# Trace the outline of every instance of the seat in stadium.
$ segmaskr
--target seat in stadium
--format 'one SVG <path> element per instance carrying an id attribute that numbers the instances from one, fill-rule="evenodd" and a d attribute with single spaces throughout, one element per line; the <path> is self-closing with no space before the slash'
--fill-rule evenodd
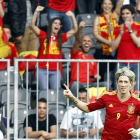
<path id="1" fill-rule="evenodd" d="M 57 100 L 58 100 L 58 107 L 61 108 L 66 108 L 66 99 L 63 95 L 63 90 L 61 89 L 60 91 L 59 89 L 57 94 L 57 91 L 58 90 L 55 90 L 49 89 L 48 92 L 48 100 L 47 97 L 47 90 L 40 90 L 39 93 L 39 99 L 42 98 L 43 98 L 47 99 L 48 105 L 49 110 L 53 108 L 56 108 L 57 106 Z M 57 95 L 58 95 L 58 99 L 57 99 Z"/>
<path id="2" fill-rule="evenodd" d="M 7 85 L 8 81 L 9 81 L 8 77 L 8 73 L 5 69 L 5 71 L 0 71 L 0 85 Z M 14 71 L 10 71 L 10 77 L 9 75 L 10 79 L 10 86 L 13 86 L 14 84 Z M 21 86 L 21 81 L 19 73 L 18 76 L 18 85 Z"/>
<path id="3" fill-rule="evenodd" d="M 26 89 L 18 89 L 18 107 L 21 108 L 26 108 Z M 0 101 L 3 107 L 2 108 L 3 113 L 4 117 L 7 117 L 7 89 L 4 89 L 1 93 L 0 97 Z M 11 112 L 14 108 L 14 97 L 15 93 L 13 88 L 11 88 L 10 91 L 10 98 L 9 96 L 10 100 L 10 110 L 9 114 L 11 114 Z M 29 98 L 28 103 L 30 106 L 30 94 L 28 91 L 28 100 Z"/>
<path id="4" fill-rule="evenodd" d="M 31 89 L 36 89 L 36 83 L 38 82 L 36 81 L 36 77 L 34 77 L 34 71 L 28 71 L 28 75 L 27 75 L 27 72 L 24 73 L 24 75 L 23 75 L 23 85 L 25 89 L 27 87 L 27 84 L 28 84 L 28 88 L 31 88 Z M 26 81 L 27 77 L 28 76 L 28 80 Z M 27 82 L 27 81 L 29 81 Z"/>
<path id="5" fill-rule="evenodd" d="M 18 108 L 18 125 L 23 124 L 25 118 L 27 114 L 26 108 Z M 14 110 L 12 110 L 10 120 L 10 126 L 13 127 L 14 125 Z M 34 109 L 28 109 L 28 115 L 33 114 L 35 114 L 36 113 Z"/>
<path id="6" fill-rule="evenodd" d="M 51 89 L 49 89 L 48 92 L 48 100 L 47 98 L 47 90 L 40 90 L 39 93 L 39 99 L 42 98 L 43 98 L 47 99 L 48 102 L 57 102 L 57 95 L 58 97 L 58 101 L 64 104 L 66 104 L 66 99 L 63 95 L 63 90 L 61 89 L 58 90 L 58 92 L 57 94 L 57 90 Z"/>
<path id="7" fill-rule="evenodd" d="M 58 123 L 62 123 L 61 122 L 66 111 L 66 109 L 58 108 L 58 118 L 57 116 L 57 108 L 53 108 L 49 110 L 49 114 L 53 114 L 56 118 L 57 119 L 58 119 Z"/>
<path id="8" fill-rule="evenodd" d="M 18 138 L 23 138 L 24 137 L 24 133 L 23 126 L 19 128 L 18 131 Z"/>

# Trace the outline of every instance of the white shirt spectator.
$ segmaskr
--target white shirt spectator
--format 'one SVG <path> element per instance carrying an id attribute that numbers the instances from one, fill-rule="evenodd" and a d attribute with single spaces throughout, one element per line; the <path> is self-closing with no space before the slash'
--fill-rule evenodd
<path id="1" fill-rule="evenodd" d="M 60 129 L 64 129 L 69 131 L 70 132 L 76 132 L 77 130 L 77 122 L 78 124 L 78 129 L 79 131 L 84 130 L 87 132 L 88 130 L 87 131 L 88 127 L 90 129 L 96 128 L 99 129 L 103 128 L 103 126 L 100 115 L 101 112 L 99 110 L 97 114 L 97 111 L 94 111 L 89 113 L 85 113 L 80 110 L 76 107 L 75 107 L 73 108 L 72 108 L 66 112 L 64 116 L 61 124 Z M 95 134 L 94 139 L 96 139 L 96 135 Z M 97 124 L 97 119 L 98 121 L 98 127 Z M 68 127 L 67 125 L 68 123 Z M 77 115 L 78 113 L 78 116 Z M 78 118 L 78 121 L 77 119 Z"/>

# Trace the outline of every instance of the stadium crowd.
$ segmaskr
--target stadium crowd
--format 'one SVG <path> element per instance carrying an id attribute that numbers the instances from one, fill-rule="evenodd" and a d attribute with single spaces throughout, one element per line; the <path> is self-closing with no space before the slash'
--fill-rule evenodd
<path id="1" fill-rule="evenodd" d="M 0 59 L 10 59 L 10 65 L 14 67 L 14 59 L 66 59 L 65 56 L 70 55 L 69 59 L 94 60 L 98 59 L 103 60 L 132 60 L 128 67 L 135 73 L 136 77 L 131 87 L 137 96 L 140 86 L 140 75 L 138 71 L 138 63 L 132 61 L 140 60 L 140 0 L 58 0 L 10 0 L 8 1 L 0 0 Z M 28 70 L 32 72 L 31 79 L 34 77 L 38 77 L 39 90 L 51 89 L 55 90 L 64 88 L 62 83 L 67 83 L 75 97 L 79 97 L 79 101 L 87 102 L 87 91 L 85 88 L 97 87 L 97 80 L 99 83 L 99 87 L 107 87 L 107 70 L 108 66 L 107 63 L 99 63 L 99 71 L 97 62 L 81 62 L 77 63 L 73 61 L 70 65 L 70 72 L 68 80 L 63 78 L 67 72 L 64 69 L 65 65 L 61 62 L 57 63 L 58 62 L 39 62 L 37 71 L 36 68 L 36 62 L 29 63 Z M 49 130 L 46 134 L 46 125 L 43 126 L 44 122 L 46 123 L 46 105 L 47 101 L 43 99 L 38 100 L 39 106 L 39 123 L 40 127 L 38 132 L 34 133 L 36 127 L 34 122 L 36 119 L 34 115 L 29 116 L 30 123 L 28 126 L 28 137 L 33 138 L 39 138 L 40 140 L 56 138 L 56 121 L 54 116 L 49 116 L 49 118 L 53 120 L 51 124 L 49 121 Z M 76 113 L 86 120 L 89 117 L 81 111 L 77 111 L 76 107 L 66 113 L 60 127 L 62 129 L 61 134 L 62 138 L 67 136 L 67 130 L 69 130 L 68 137 L 77 137 L 76 126 L 69 124 L 66 125 L 67 115 L 69 112 L 71 121 Z M 109 90 L 116 90 L 117 88 L 116 80 L 114 76 L 118 69 L 127 66 L 128 63 L 123 62 L 121 63 L 110 63 L 109 68 Z M 99 129 L 100 135 L 102 135 L 103 127 L 103 123 L 99 116 L 99 126 L 95 123 L 91 122 L 94 127 L 90 127 L 89 132 L 90 137 L 96 138 L 97 128 Z M 24 71 L 26 71 L 26 62 L 19 63 L 19 70 L 21 77 L 24 75 Z M 7 71 L 7 62 L 0 62 L 0 71 Z M 79 137 L 86 137 L 87 132 L 79 127 Z M 96 111 L 95 111 L 88 116 L 95 116 L 95 120 L 97 120 Z M 26 136 L 26 127 L 25 119 L 24 124 L 24 131 Z M 68 48 L 68 53 L 64 51 Z M 87 21 L 90 20 L 90 26 Z M 82 18 L 86 15 L 86 19 Z M 81 20 L 77 20 L 79 16 Z M 71 42 L 69 47 L 68 42 Z M 94 47 L 94 53 L 92 51 Z M 41 116 L 41 110 L 43 115 Z"/>

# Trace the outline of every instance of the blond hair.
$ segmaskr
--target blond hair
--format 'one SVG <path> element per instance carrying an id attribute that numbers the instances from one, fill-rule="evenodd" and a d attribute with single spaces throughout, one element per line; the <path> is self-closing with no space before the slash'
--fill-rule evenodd
<path id="1" fill-rule="evenodd" d="M 135 73 L 126 67 L 121 68 L 123 69 L 117 69 L 119 70 L 115 73 L 116 81 L 118 81 L 119 77 L 122 76 L 127 76 L 128 77 L 130 82 L 134 82 L 135 80 Z"/>

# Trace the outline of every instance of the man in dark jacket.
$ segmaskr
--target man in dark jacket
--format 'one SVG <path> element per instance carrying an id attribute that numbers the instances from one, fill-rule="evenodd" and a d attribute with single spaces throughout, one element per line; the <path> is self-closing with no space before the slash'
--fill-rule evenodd
<path id="1" fill-rule="evenodd" d="M 16 44 L 17 49 L 19 54 L 24 51 L 30 51 L 37 50 L 38 48 L 38 41 L 35 34 L 34 34 L 30 28 L 30 23 L 34 12 L 37 6 L 37 0 L 10 0 L 9 3 L 8 7 L 9 13 L 9 21 L 12 32 L 12 35 L 17 43 Z"/>

